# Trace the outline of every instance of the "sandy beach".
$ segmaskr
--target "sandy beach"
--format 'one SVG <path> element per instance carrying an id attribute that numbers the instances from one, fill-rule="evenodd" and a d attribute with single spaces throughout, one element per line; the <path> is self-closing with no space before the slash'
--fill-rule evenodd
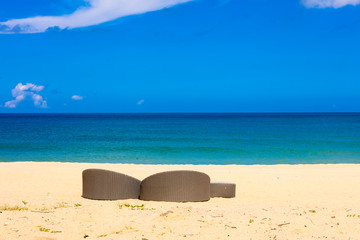
<path id="1" fill-rule="evenodd" d="M 270 166 L 256 165 L 252 166 L 232 165 L 141 165 L 119 164 L 63 163 L 49 163 L 18 162 L 14 163 L 0 163 L 0 240 L 19 239 L 67 239 L 138 239 L 142 240 L 161 239 L 360 239 L 360 165 L 341 164 L 335 165 L 274 165 Z M 154 173 L 167 170 L 188 169 L 206 172 L 214 180 L 230 181 L 237 183 L 236 198 L 230 199 L 214 198 L 207 202 L 193 203 L 178 203 L 143 201 L 139 200 L 103 201 L 88 200 L 81 197 L 81 171 L 88 168 L 99 168 L 117 171 L 142 179 Z"/>

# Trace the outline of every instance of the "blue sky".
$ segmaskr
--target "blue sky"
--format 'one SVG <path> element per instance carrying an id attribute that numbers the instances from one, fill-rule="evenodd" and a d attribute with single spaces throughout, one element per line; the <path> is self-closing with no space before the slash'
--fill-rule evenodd
<path id="1" fill-rule="evenodd" d="M 27 112 L 234 112 L 360 112 L 360 0 L 258 0 L 135 0 L 75 0 L 2 0 L 0 6 L 0 113 Z"/>

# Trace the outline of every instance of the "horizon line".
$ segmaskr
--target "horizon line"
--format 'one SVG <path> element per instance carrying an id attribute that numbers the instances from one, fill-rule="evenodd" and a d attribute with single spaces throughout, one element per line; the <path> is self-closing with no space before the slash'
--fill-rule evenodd
<path id="1" fill-rule="evenodd" d="M 44 113 L 38 112 L 24 112 L 8 113 L 2 112 L 4 113 L 0 113 L 0 115 L 5 114 L 332 114 L 341 113 L 354 114 L 360 113 L 360 111 L 340 111 L 338 112 L 141 112 L 143 113 L 137 112 L 48 112 Z"/>

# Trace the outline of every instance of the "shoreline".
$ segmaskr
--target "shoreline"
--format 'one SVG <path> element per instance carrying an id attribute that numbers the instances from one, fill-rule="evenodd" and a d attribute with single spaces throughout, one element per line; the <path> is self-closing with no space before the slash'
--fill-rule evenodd
<path id="1" fill-rule="evenodd" d="M 358 201 L 360 194 L 360 164 L 308 164 L 290 165 L 286 164 L 274 165 L 149 165 L 102 163 L 36 162 L 0 162 L 0 207 L 24 207 L 28 210 L 0 210 L 0 240 L 13 239 L 79 239 L 88 234 L 88 239 L 180 239 L 186 238 L 195 239 L 304 239 L 316 238 L 341 239 L 360 239 L 360 208 Z M 206 172 L 212 180 L 236 182 L 236 198 L 213 198 L 206 202 L 188 203 L 158 202 L 137 200 L 99 201 L 81 198 L 81 171 L 88 168 L 101 168 L 120 172 L 137 178 L 141 180 L 150 175 L 162 171 L 183 169 Z M 129 209 L 125 204 L 136 206 L 144 205 L 145 210 Z M 39 229 L 50 229 L 47 233 Z"/>
<path id="2" fill-rule="evenodd" d="M 30 163 L 39 164 L 43 163 L 62 164 L 96 164 L 102 165 L 100 164 L 107 165 L 126 165 L 147 166 L 152 166 L 150 165 L 159 166 L 305 166 L 310 165 L 308 166 L 313 166 L 320 165 L 318 166 L 327 165 L 333 165 L 337 166 L 342 165 L 360 165 L 360 163 L 349 163 L 345 162 L 333 163 L 290 163 L 268 164 L 192 164 L 188 163 L 182 164 L 162 164 L 148 163 L 150 164 L 144 163 L 139 164 L 137 163 L 123 163 L 101 162 L 71 162 L 63 161 L 65 162 L 55 161 L 10 161 L 8 162 L 0 161 L 0 165 L 2 164 L 21 163 L 25 164 Z"/>

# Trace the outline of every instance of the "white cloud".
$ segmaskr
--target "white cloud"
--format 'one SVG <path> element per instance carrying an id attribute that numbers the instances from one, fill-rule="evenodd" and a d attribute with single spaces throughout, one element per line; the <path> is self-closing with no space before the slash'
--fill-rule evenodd
<path id="1" fill-rule="evenodd" d="M 343 7 L 347 5 L 352 5 L 354 6 L 360 4 L 360 0 L 302 0 L 302 2 L 306 7 L 311 8 L 339 8 Z"/>
<path id="2" fill-rule="evenodd" d="M 192 1 L 190 0 L 83 0 L 88 2 L 89 6 L 80 8 L 71 14 L 59 16 L 39 16 L 20 19 L 15 19 L 4 22 L 0 22 L 0 33 L 33 33 L 44 32 L 50 28 L 70 29 L 91 26 L 114 20 L 121 17 L 154 11 L 166 8 L 182 3 Z"/>
<path id="3" fill-rule="evenodd" d="M 142 105 L 143 104 L 145 100 L 143 99 L 137 102 L 138 105 Z"/>
<path id="4" fill-rule="evenodd" d="M 78 95 L 75 95 L 71 97 L 73 100 L 83 100 L 83 97 Z"/>
<path id="5" fill-rule="evenodd" d="M 43 98 L 42 96 L 34 92 L 39 92 L 43 90 L 45 86 L 38 86 L 34 84 L 30 83 L 28 83 L 24 85 L 20 83 L 13 89 L 12 90 L 12 95 L 15 99 L 16 100 L 12 100 L 5 103 L 5 107 L 10 108 L 16 108 L 19 103 L 26 99 L 27 96 L 30 96 L 34 103 L 34 105 L 43 108 L 47 108 L 47 103 Z"/>

